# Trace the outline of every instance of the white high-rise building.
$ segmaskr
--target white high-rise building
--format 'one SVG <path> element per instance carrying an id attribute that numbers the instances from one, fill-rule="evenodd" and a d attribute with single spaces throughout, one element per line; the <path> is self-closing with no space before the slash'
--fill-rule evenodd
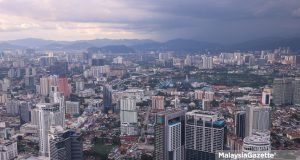
<path id="1" fill-rule="evenodd" d="M 120 101 L 120 118 L 121 123 L 125 122 L 130 123 L 137 123 L 137 114 L 136 99 L 134 98 L 129 97 L 127 98 L 122 98 Z"/>
<path id="2" fill-rule="evenodd" d="M 194 110 L 186 113 L 185 118 L 185 139 L 186 159 L 202 159 L 203 157 L 207 157 L 204 159 L 210 159 L 215 157 L 215 152 L 218 151 L 223 150 L 224 143 L 225 123 L 224 119 L 214 112 L 204 111 L 198 110 Z"/>
<path id="3" fill-rule="evenodd" d="M 64 126 L 64 115 L 62 115 L 59 109 L 59 105 L 50 103 L 40 103 L 38 104 L 37 104 L 34 112 L 37 113 L 38 119 L 39 140 L 39 151 L 42 156 L 48 156 L 49 154 L 48 133 L 51 125 L 52 126 L 58 126 L 56 125 Z"/>
<path id="4" fill-rule="evenodd" d="M 203 64 L 202 68 L 205 69 L 212 69 L 213 67 L 213 57 L 202 56 L 202 60 Z"/>
<path id="5" fill-rule="evenodd" d="M 40 78 L 40 94 L 44 96 L 47 96 L 49 93 L 49 84 L 48 77 L 44 77 Z"/>
<path id="6" fill-rule="evenodd" d="M 250 105 L 246 107 L 246 126 L 245 131 L 246 129 L 245 136 L 249 136 L 252 135 L 253 132 L 258 132 L 256 131 L 263 132 L 268 131 L 270 127 L 270 112 L 271 108 L 267 106 L 254 106 Z"/>

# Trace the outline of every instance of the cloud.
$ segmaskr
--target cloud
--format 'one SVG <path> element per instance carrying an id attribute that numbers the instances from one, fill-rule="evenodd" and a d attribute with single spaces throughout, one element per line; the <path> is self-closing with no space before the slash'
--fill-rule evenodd
<path id="1" fill-rule="evenodd" d="M 263 36 L 281 36 L 294 35 L 299 33 L 300 25 L 299 21 L 300 11 L 300 0 L 254 0 L 250 1 L 230 0 L 190 0 L 186 1 L 178 0 L 162 0 L 158 1 L 148 0 L 59 0 L 0 0 L 0 34 L 2 39 L 9 38 L 29 37 L 36 36 L 43 38 L 64 39 L 68 39 L 117 38 L 150 38 L 164 40 L 174 38 L 190 38 L 218 42 L 233 42 L 251 39 Z"/>

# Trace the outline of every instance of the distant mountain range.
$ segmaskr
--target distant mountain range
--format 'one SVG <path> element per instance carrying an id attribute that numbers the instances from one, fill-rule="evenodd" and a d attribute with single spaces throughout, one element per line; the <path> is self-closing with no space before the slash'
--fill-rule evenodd
<path id="1" fill-rule="evenodd" d="M 71 50 L 69 49 L 79 50 L 100 51 L 114 53 L 128 53 L 138 51 L 164 51 L 187 52 L 210 51 L 234 51 L 238 50 L 242 51 L 275 49 L 279 47 L 289 47 L 295 51 L 300 51 L 300 37 L 290 38 L 272 37 L 268 37 L 270 38 L 265 38 L 248 41 L 231 45 L 223 45 L 219 44 L 193 40 L 185 39 L 175 39 L 164 42 L 159 42 L 147 39 L 101 39 L 89 40 L 67 41 L 61 41 L 47 40 L 32 38 L 4 41 L 0 42 L 0 50 L 7 49 L 22 49 L 29 48 L 45 50 Z"/>

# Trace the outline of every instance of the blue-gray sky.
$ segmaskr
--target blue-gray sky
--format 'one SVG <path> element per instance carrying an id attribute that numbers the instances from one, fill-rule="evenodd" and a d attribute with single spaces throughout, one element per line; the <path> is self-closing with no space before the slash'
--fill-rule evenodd
<path id="1" fill-rule="evenodd" d="M 186 38 L 212 42 L 227 43 L 231 43 L 264 37 L 277 36 L 296 36 L 300 35 L 300 0 L 0 0 L 0 40 L 15 39 L 32 37 L 37 38 L 60 40 L 70 40 L 102 38 L 123 39 L 127 38 L 152 39 L 162 41 L 175 38 Z"/>

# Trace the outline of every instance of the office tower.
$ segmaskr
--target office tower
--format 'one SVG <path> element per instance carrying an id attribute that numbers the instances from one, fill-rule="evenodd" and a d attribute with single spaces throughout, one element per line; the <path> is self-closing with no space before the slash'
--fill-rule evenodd
<path id="1" fill-rule="evenodd" d="M 23 101 L 21 102 L 20 103 L 19 109 L 20 111 L 20 120 L 21 124 L 24 124 L 30 122 L 30 116 L 31 108 L 31 104 L 32 103 Z"/>
<path id="2" fill-rule="evenodd" d="M 68 72 L 68 62 L 62 61 L 58 61 L 60 62 L 55 62 L 54 65 L 50 66 L 50 74 L 53 75 L 63 76 L 67 76 Z"/>
<path id="3" fill-rule="evenodd" d="M 6 140 L 4 141 L 0 141 L 0 160 L 12 160 L 16 159 L 18 155 L 17 142 L 15 141 L 10 140 Z"/>
<path id="4" fill-rule="evenodd" d="M 104 108 L 106 111 L 110 110 L 112 103 L 112 89 L 110 85 L 105 85 L 103 88 L 103 100 Z"/>
<path id="5" fill-rule="evenodd" d="M 64 126 L 64 118 L 59 109 L 59 105 L 55 104 L 47 103 L 39 103 L 34 110 L 38 115 L 38 121 L 39 141 L 39 151 L 42 156 L 48 156 L 49 154 L 49 147 L 48 134 L 50 127 L 50 126 L 54 126 L 58 125 L 60 126 Z"/>
<path id="6" fill-rule="evenodd" d="M 257 131 L 264 132 L 269 130 L 270 126 L 270 112 L 271 108 L 267 106 L 254 106 L 250 105 L 246 107 L 246 129 L 245 136 L 249 136 L 253 134 L 252 133 Z"/>
<path id="7" fill-rule="evenodd" d="M 273 103 L 276 105 L 288 105 L 292 104 L 293 96 L 293 85 L 292 81 L 294 81 L 290 78 L 275 78 L 273 82 Z"/>
<path id="8" fill-rule="evenodd" d="M 253 133 L 251 136 L 245 137 L 243 141 L 243 145 L 242 149 L 243 153 L 270 153 L 271 149 L 270 134 L 269 132 L 253 132 Z"/>
<path id="9" fill-rule="evenodd" d="M 127 97 L 129 98 L 122 98 L 120 101 L 120 119 L 121 123 L 125 122 L 132 123 L 137 123 L 137 111 L 136 102 L 135 98 Z"/>
<path id="10" fill-rule="evenodd" d="M 62 130 L 64 129 L 59 126 L 54 126 L 50 128 L 50 132 L 48 136 L 49 140 L 49 146 L 50 144 L 49 151 L 50 149 L 49 158 L 52 160 L 62 160 L 60 159 L 69 160 L 82 160 L 83 158 L 83 143 L 81 135 L 72 130 L 66 130 L 68 131 Z"/>
<path id="11" fill-rule="evenodd" d="M 184 154 L 185 134 L 184 129 L 185 121 L 184 123 L 185 115 L 185 111 L 183 110 L 170 110 L 166 111 L 160 112 L 156 114 L 156 123 L 154 127 L 155 128 L 155 132 L 154 157 L 155 160 L 184 160 Z"/>
<path id="12" fill-rule="evenodd" d="M 44 96 L 47 96 L 49 93 L 49 84 L 48 77 L 41 77 L 40 80 L 40 94 Z"/>
<path id="13" fill-rule="evenodd" d="M 300 105 L 300 77 L 296 77 L 298 78 L 295 78 L 294 85 L 294 91 L 293 100 L 293 104 L 298 105 Z"/>
<path id="14" fill-rule="evenodd" d="M 77 116 L 80 112 L 80 106 L 79 102 L 66 101 L 66 114 L 75 115 L 77 114 Z"/>
<path id="15" fill-rule="evenodd" d="M 13 99 L 13 100 L 7 102 L 6 105 L 6 110 L 7 114 L 9 114 L 15 116 L 19 115 L 20 112 L 19 109 L 20 102 L 17 100 Z"/>
<path id="16" fill-rule="evenodd" d="M 213 57 L 202 56 L 202 60 L 203 64 L 202 68 L 205 69 L 212 69 L 213 67 Z"/>
<path id="17" fill-rule="evenodd" d="M 272 89 L 270 88 L 264 88 L 262 94 L 262 105 L 270 105 L 271 103 L 271 97 Z"/>
<path id="18" fill-rule="evenodd" d="M 215 159 L 215 155 L 216 151 L 223 150 L 224 145 L 224 141 L 226 131 L 225 127 L 225 123 L 224 119 L 220 117 L 217 113 L 213 112 L 196 110 L 186 113 L 185 120 L 185 138 L 186 160 L 191 160 L 208 159 L 210 160 Z"/>
<path id="19" fill-rule="evenodd" d="M 58 80 L 58 91 L 63 93 L 65 97 L 69 97 L 70 95 L 70 90 L 67 77 L 59 77 Z"/>
<path id="20" fill-rule="evenodd" d="M 152 96 L 152 109 L 155 110 L 164 110 L 164 97 L 162 96 Z"/>
<path id="21" fill-rule="evenodd" d="M 243 139 L 245 137 L 245 133 L 246 117 L 246 112 L 244 111 L 237 111 L 234 116 L 235 130 L 235 132 L 236 136 Z"/>

